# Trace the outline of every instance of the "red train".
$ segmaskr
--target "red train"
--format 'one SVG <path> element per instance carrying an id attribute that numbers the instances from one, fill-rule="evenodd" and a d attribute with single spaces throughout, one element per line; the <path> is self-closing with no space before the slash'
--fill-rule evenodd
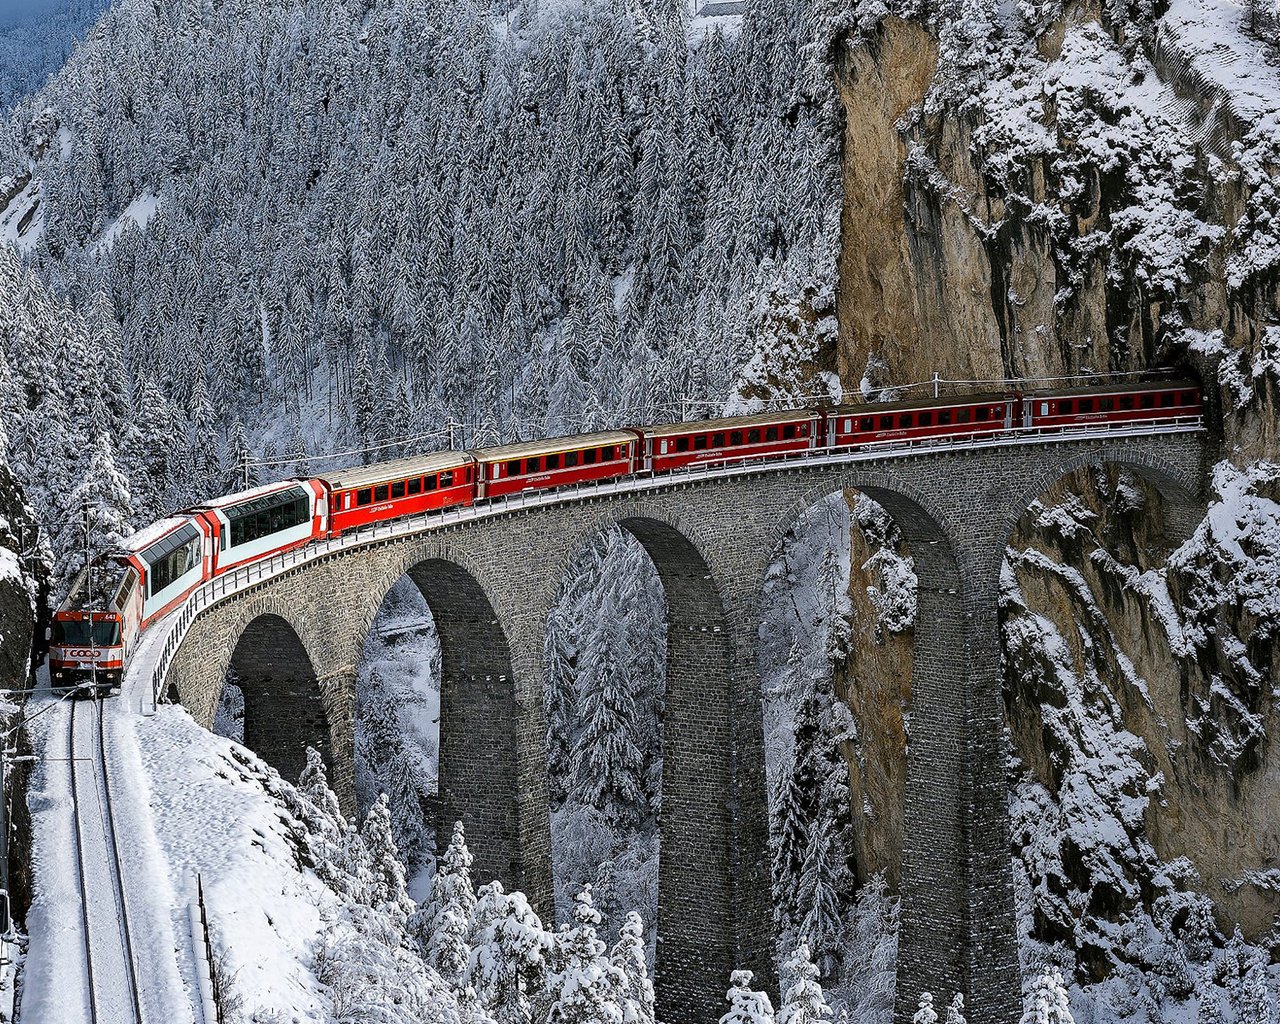
<path id="1" fill-rule="evenodd" d="M 1042 432 L 1126 422 L 1171 422 L 1202 416 L 1201 392 L 1196 384 L 1176 381 L 1068 391 L 978 394 L 955 398 L 799 410 L 625 429 L 461 452 L 442 452 L 342 470 L 309 480 L 289 480 L 221 498 L 152 524 L 78 579 L 54 618 L 50 659 L 51 680 L 56 688 L 76 688 L 95 678 L 100 689 L 119 685 L 133 647 L 145 627 L 174 608 L 201 583 L 225 571 L 313 541 L 393 519 L 535 491 L 644 473 L 661 474 L 692 465 L 770 460 L 810 449 L 836 450 L 933 438 L 961 439 L 1027 430 Z"/>

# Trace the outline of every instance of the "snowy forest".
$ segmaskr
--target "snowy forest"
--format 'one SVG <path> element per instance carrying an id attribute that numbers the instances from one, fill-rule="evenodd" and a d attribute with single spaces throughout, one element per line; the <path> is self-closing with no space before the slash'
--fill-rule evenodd
<path id="1" fill-rule="evenodd" d="M 487 5 L 474 0 L 53 0 L 0 20 L 0 450 L 35 509 L 55 603 L 84 564 L 82 508 L 90 507 L 94 557 L 167 512 L 256 483 L 417 452 L 846 397 L 941 366 L 943 341 L 898 355 L 849 340 L 842 265 L 895 245 L 862 233 L 884 196 L 850 193 L 868 126 L 852 114 L 850 69 L 859 48 L 905 61 L 882 25 L 917 24 L 932 86 L 889 119 L 908 157 L 890 176 L 915 188 L 918 208 L 986 188 L 960 218 L 997 255 L 1018 236 L 1060 275 L 1027 288 L 1028 269 L 983 284 L 1012 326 L 998 339 L 1005 367 L 1128 366 L 1190 351 L 1225 395 L 1230 462 L 1212 471 L 1208 519 L 1160 567 L 1143 517 L 1152 501 L 1130 475 L 1099 473 L 1040 500 L 1009 544 L 1001 601 L 1007 707 L 1037 710 L 1010 728 L 1010 810 L 1028 1024 L 1273 1024 L 1280 1016 L 1279 933 L 1233 927 L 1213 899 L 1280 892 L 1275 860 L 1211 880 L 1147 832 L 1187 830 L 1249 785 L 1272 785 L 1280 518 L 1274 423 L 1280 396 L 1280 326 L 1268 277 L 1280 263 L 1280 99 L 1235 151 L 1238 169 L 1197 148 L 1221 129 L 1174 130 L 1185 107 L 1143 52 L 1163 14 L 1152 6 L 749 0 L 731 16 L 701 16 L 677 0 L 597 0 Z M 333 1022 L 652 1023 L 666 652 L 665 595 L 651 560 L 631 534 L 612 529 L 582 553 L 544 635 L 556 921 L 540 920 L 523 896 L 471 875 L 465 835 L 434 834 L 440 651 L 429 606 L 407 578 L 385 600 L 360 662 L 356 742 L 359 828 L 342 818 L 316 758 L 298 788 L 260 780 L 290 822 L 282 864 L 304 849 L 325 890 L 323 941 L 306 955 Z M 910 556 L 883 508 L 851 492 L 809 508 L 774 555 L 760 645 L 779 992 L 762 993 L 746 971 L 728 977 L 724 1024 L 889 1024 L 896 994 L 898 874 L 916 582 Z M 1210 216 L 1216 201 L 1248 226 L 1213 287 L 1254 348 L 1246 353 L 1199 324 L 1187 294 L 1226 232 Z M 1225 6 L 1245 43 L 1218 63 L 1280 69 L 1280 8 L 1252 0 Z M 1042 299 L 1061 325 L 1090 289 L 1140 298 L 1060 339 L 1024 320 Z M 228 1021 L 259 1024 L 246 967 L 223 964 Z M 1266 810 L 1224 824 L 1213 842 L 1267 847 Z M 913 1024 L 964 1024 L 952 993 L 920 994 Z M 937 124 L 973 161 L 956 169 L 919 139 Z M 242 740 L 242 707 L 229 680 L 216 732 Z M 1181 688 L 1172 738 L 1154 697 Z M 887 108 L 902 88 L 892 69 L 877 68 Z M 1202 794 L 1182 819 L 1170 785 Z M 1080 221 L 1053 205 L 1055 187 L 1067 208 L 1098 202 Z"/>

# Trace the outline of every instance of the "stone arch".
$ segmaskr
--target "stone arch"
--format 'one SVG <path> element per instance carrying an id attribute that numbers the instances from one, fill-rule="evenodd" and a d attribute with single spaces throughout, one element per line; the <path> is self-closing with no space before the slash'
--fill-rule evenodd
<path id="1" fill-rule="evenodd" d="M 642 545 L 653 562 L 666 595 L 667 619 L 666 690 L 662 732 L 663 763 L 659 819 L 658 943 L 655 970 L 659 1017 L 664 1020 L 710 1020 L 719 1014 L 723 987 L 731 970 L 742 965 L 739 955 L 744 943 L 739 915 L 736 866 L 742 855 L 740 826 L 733 818 L 734 792 L 738 783 L 733 686 L 734 663 L 725 590 L 714 575 L 705 541 L 696 527 L 675 517 L 658 501 L 629 501 L 592 516 L 568 539 L 549 585 L 557 589 L 592 539 L 614 526 L 629 532 Z"/>
<path id="2" fill-rule="evenodd" d="M 933 498 L 897 474 L 874 466 L 854 466 L 807 488 L 784 512 L 771 531 L 774 552 L 779 551 L 786 535 L 819 501 L 834 493 L 856 489 L 884 507 L 901 532 L 914 562 L 917 579 L 917 609 L 912 641 L 910 692 L 905 733 L 907 741 L 900 885 L 901 904 L 898 972 L 899 1018 L 905 1002 L 922 991 L 967 991 L 968 972 L 965 960 L 974 913 L 967 889 L 972 873 L 969 842 L 971 797 L 969 737 L 973 682 L 967 661 L 969 604 L 966 594 L 966 552 L 952 540 L 946 516 Z"/>
<path id="3" fill-rule="evenodd" d="M 438 632 L 441 652 L 438 790 L 432 802 L 439 848 L 447 842 L 454 822 L 462 820 L 475 861 L 473 871 L 478 880 L 500 879 L 509 889 L 524 886 L 524 866 L 520 839 L 517 737 L 521 724 L 511 652 L 507 634 L 475 564 L 464 554 L 436 541 L 409 547 L 395 557 L 362 614 L 358 636 L 367 637 L 388 590 L 407 573 L 427 601 Z"/>
<path id="4" fill-rule="evenodd" d="M 333 778 L 335 747 L 343 749 L 339 738 L 334 736 L 330 709 L 313 658 L 292 623 L 275 611 L 264 611 L 249 620 L 240 631 L 221 678 L 225 681 L 231 672 L 244 698 L 244 743 L 290 782 L 296 782 L 305 766 L 307 746 L 318 748 Z"/>
<path id="5" fill-rule="evenodd" d="M 1199 462 L 1193 467 L 1178 466 L 1139 444 L 1118 443 L 1084 451 L 1069 449 L 1040 472 L 1034 475 L 1014 494 L 993 494 L 991 507 L 1004 510 L 1001 519 L 992 525 L 1000 558 L 1008 541 L 1022 516 L 1037 499 L 1074 472 L 1095 466 L 1114 465 L 1131 470 L 1153 486 L 1161 497 L 1167 532 L 1171 538 L 1181 540 L 1189 536 L 1203 514 L 1202 497 L 1204 474 Z"/>

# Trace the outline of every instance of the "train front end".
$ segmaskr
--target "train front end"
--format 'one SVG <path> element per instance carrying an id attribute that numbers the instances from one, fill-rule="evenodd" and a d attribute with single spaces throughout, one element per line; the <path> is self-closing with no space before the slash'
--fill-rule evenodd
<path id="1" fill-rule="evenodd" d="M 117 612 L 83 609 L 79 610 L 59 609 L 54 616 L 50 641 L 49 664 L 50 684 L 56 691 L 66 692 L 76 690 L 87 692 L 104 693 L 119 688 L 123 675 L 125 657 L 122 616 Z"/>

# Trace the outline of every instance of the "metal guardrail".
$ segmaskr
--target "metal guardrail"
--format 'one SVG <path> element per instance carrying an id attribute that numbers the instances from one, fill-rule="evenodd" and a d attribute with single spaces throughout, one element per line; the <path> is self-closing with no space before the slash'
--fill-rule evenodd
<path id="1" fill-rule="evenodd" d="M 755 457 L 706 461 L 659 474 L 646 470 L 624 477 L 571 485 L 544 491 L 526 491 L 470 505 L 418 513 L 350 531 L 337 538 L 325 538 L 222 574 L 196 588 L 169 622 L 169 631 L 155 665 L 151 682 L 152 710 L 157 706 L 168 670 L 195 616 L 214 603 L 273 578 L 290 569 L 342 551 L 449 526 L 508 514 L 526 509 L 578 502 L 616 494 L 657 490 L 710 479 L 759 474 L 788 469 L 820 467 L 950 451 L 968 451 L 1019 445 L 1199 432 L 1205 429 L 1202 416 L 1185 416 L 1133 423 L 1105 423 L 1083 427 L 1032 427 L 965 437 L 935 437 L 872 442 L 851 446 L 812 448 L 762 459 Z"/>

